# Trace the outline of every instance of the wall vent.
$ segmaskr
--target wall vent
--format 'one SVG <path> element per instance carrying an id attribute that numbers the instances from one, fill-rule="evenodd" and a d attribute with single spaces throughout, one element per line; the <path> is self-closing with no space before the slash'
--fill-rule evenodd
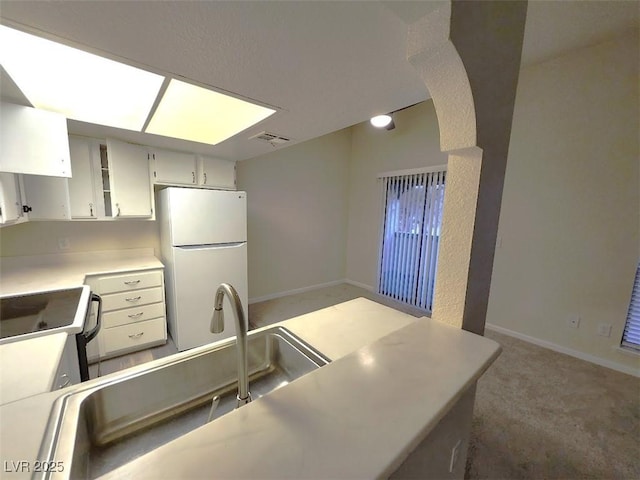
<path id="1" fill-rule="evenodd" d="M 249 138 L 250 139 L 254 139 L 270 143 L 274 146 L 280 145 L 288 143 L 290 139 L 282 136 L 266 132 L 261 132 Z"/>

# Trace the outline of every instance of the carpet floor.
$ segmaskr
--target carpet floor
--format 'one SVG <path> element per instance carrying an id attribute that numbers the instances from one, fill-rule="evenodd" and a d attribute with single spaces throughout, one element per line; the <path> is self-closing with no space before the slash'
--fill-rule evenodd
<path id="1" fill-rule="evenodd" d="M 478 382 L 467 467 L 466 478 L 475 479 L 640 479 L 640 379 L 488 330 L 485 335 L 503 345 L 503 353 Z"/>

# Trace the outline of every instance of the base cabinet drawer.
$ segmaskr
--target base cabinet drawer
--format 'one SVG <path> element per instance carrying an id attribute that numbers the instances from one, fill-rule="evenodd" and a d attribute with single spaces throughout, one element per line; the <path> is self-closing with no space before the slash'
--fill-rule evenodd
<path id="1" fill-rule="evenodd" d="M 94 293 L 98 293 L 102 298 L 101 328 L 96 338 L 87 345 L 87 356 L 90 363 L 98 362 L 104 359 L 126 354 L 167 343 L 166 310 L 164 287 L 164 276 L 162 268 L 150 269 L 108 272 L 88 276 L 84 279 Z M 96 305 L 92 303 L 91 325 L 95 325 Z"/>
<path id="2" fill-rule="evenodd" d="M 99 291 L 101 295 L 118 292 L 128 291 L 152 287 L 158 286 L 162 286 L 162 272 L 158 271 L 149 271 L 130 274 L 119 275 L 115 275 L 107 277 L 101 277 L 99 280 Z"/>
<path id="3" fill-rule="evenodd" d="M 130 308 L 111 312 L 107 312 L 103 314 L 103 328 L 107 329 L 128 324 L 136 323 L 156 318 L 165 316 L 165 306 L 163 302 L 150 305 L 145 305 L 141 307 Z"/>
<path id="4" fill-rule="evenodd" d="M 156 287 L 149 289 L 136 290 L 132 292 L 124 292 L 106 295 L 102 295 L 102 306 L 103 312 L 144 305 L 155 303 L 163 301 L 163 291 L 162 287 Z"/>
<path id="5" fill-rule="evenodd" d="M 116 354 L 124 353 L 130 351 L 138 350 L 142 347 L 147 347 L 156 344 L 166 343 L 166 322 L 164 317 L 154 319 L 121 326 L 112 328 L 107 328 L 102 332 L 103 338 L 102 338 L 105 354 L 110 356 Z"/>

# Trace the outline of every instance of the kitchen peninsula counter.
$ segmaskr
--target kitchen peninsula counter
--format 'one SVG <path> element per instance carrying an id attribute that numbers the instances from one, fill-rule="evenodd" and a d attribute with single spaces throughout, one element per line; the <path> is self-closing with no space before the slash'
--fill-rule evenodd
<path id="1" fill-rule="evenodd" d="M 426 318 L 418 319 L 365 299 L 360 298 L 279 323 L 332 359 L 331 363 L 138 459 L 107 474 L 104 478 L 362 478 L 384 477 L 393 473 L 470 388 L 499 354 L 500 345 L 490 340 Z M 2 461 L 35 459 L 45 427 L 43 421 L 55 397 L 52 393 L 0 407 Z M 26 408 L 34 412 L 32 422 L 24 418 Z M 19 478 L 19 474 L 7 474 L 7 478 Z M 142 370 L 153 364 L 134 367 Z"/>

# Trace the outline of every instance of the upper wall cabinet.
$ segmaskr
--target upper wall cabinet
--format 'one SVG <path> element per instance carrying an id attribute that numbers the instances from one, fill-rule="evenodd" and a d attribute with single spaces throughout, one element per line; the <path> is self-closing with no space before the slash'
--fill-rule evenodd
<path id="1" fill-rule="evenodd" d="M 163 150 L 149 151 L 148 155 L 152 165 L 154 181 L 159 184 L 180 185 L 188 185 L 192 186 L 197 185 L 196 170 L 196 156 L 192 154 L 181 153 Z"/>
<path id="2" fill-rule="evenodd" d="M 153 217 L 153 199 L 149 169 L 149 161 L 146 149 L 138 145 L 108 139 L 106 151 L 108 159 L 108 175 L 110 187 L 111 209 L 113 217 L 128 218 L 148 218 Z"/>
<path id="3" fill-rule="evenodd" d="M 28 211 L 28 220 L 69 220 L 71 216 L 68 185 L 66 178 L 59 178 L 47 176 L 31 175 L 22 175 L 23 187 L 23 202 L 25 211 Z"/>
<path id="4" fill-rule="evenodd" d="M 204 156 L 198 156 L 198 177 L 200 181 L 200 185 L 213 188 L 219 188 L 232 190 L 236 190 L 236 171 L 235 162 Z"/>
<path id="5" fill-rule="evenodd" d="M 17 174 L 7 173 L 0 173 L 0 224 L 5 225 L 15 223 L 23 219 L 21 196 L 19 186 Z"/>
<path id="6" fill-rule="evenodd" d="M 181 153 L 163 150 L 150 150 L 148 155 L 153 173 L 154 184 L 192 186 L 221 189 L 236 190 L 236 179 L 235 162 L 204 156 L 197 156 L 193 154 Z"/>
<path id="7" fill-rule="evenodd" d="M 104 201 L 101 194 L 102 190 L 102 178 L 100 164 L 100 141 L 89 138 L 69 136 L 69 145 L 73 175 L 68 181 L 71 217 L 75 219 L 95 219 L 104 215 Z"/>
<path id="8" fill-rule="evenodd" d="M 0 103 L 0 172 L 6 172 L 63 177 L 71 177 L 71 168 L 66 119 L 62 115 L 32 108 L 5 103 Z"/>

